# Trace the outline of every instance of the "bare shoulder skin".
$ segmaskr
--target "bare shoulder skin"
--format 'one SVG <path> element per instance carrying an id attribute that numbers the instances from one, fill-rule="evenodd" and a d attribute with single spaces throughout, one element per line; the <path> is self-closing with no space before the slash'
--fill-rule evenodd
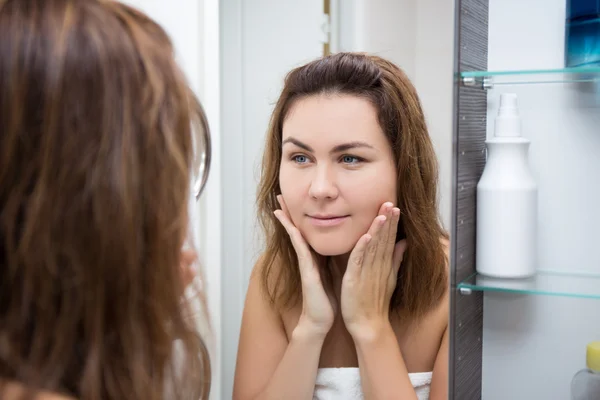
<path id="1" fill-rule="evenodd" d="M 266 386 L 282 358 L 289 343 L 279 314 L 270 302 L 262 287 L 260 276 L 261 261 L 259 259 L 251 275 L 244 306 L 236 366 L 233 394 L 233 398 L 241 400 L 255 398 Z"/>

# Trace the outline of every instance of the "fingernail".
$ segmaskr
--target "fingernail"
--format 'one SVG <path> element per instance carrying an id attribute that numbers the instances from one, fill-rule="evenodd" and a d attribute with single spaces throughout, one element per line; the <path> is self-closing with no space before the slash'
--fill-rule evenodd
<path id="1" fill-rule="evenodd" d="M 394 208 L 393 211 L 393 215 L 396 217 L 400 215 L 400 211 L 399 208 Z"/>
<path id="2" fill-rule="evenodd" d="M 393 207 L 393 203 L 391 202 L 387 202 L 384 204 L 386 208 L 390 208 Z"/>
<path id="3" fill-rule="evenodd" d="M 371 235 L 367 234 L 366 237 L 366 243 L 369 243 L 371 241 L 372 237 Z"/>
<path id="4" fill-rule="evenodd" d="M 384 215 L 381 215 L 377 218 L 379 218 L 381 224 L 382 222 L 382 224 L 386 221 L 387 217 Z"/>

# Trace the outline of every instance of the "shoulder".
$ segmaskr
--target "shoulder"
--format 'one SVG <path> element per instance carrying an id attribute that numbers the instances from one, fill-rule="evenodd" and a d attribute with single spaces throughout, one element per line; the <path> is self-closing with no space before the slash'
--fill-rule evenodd
<path id="1" fill-rule="evenodd" d="M 274 257 L 270 257 L 267 253 L 261 253 L 257 259 L 250 275 L 250 283 L 254 283 L 259 286 L 261 292 L 266 295 L 276 287 L 277 283 L 279 267 L 278 262 Z"/>
<path id="2" fill-rule="evenodd" d="M 247 296 L 251 296 L 257 299 L 256 304 L 260 304 L 271 312 L 280 315 L 279 299 L 281 295 L 281 281 L 279 261 L 274 258 L 269 258 L 267 254 L 263 253 L 257 259 L 251 272 L 248 287 L 248 292 Z"/>
<path id="3" fill-rule="evenodd" d="M 275 254 L 269 251 L 265 251 L 258 259 L 255 265 L 252 273 L 253 277 L 260 286 L 261 291 L 269 300 L 272 305 L 280 311 L 296 306 L 301 299 L 301 281 L 297 265 L 294 265 L 294 260 L 287 259 L 285 255 Z"/>
<path id="4" fill-rule="evenodd" d="M 263 282 L 263 275 L 265 264 L 263 257 L 259 257 L 252 272 L 246 295 L 238 345 L 233 392 L 233 399 L 253 397 L 265 387 L 284 354 L 288 344 L 286 333 L 280 314 L 266 292 Z"/>
<path id="5" fill-rule="evenodd" d="M 254 337 L 258 331 L 265 336 L 265 330 L 270 333 L 277 332 L 284 332 L 284 328 L 281 314 L 278 308 L 269 295 L 267 287 L 265 287 L 264 274 L 263 276 L 265 264 L 262 255 L 257 261 L 251 274 L 246 294 L 242 318 L 241 337 L 248 336 Z"/>
<path id="6" fill-rule="evenodd" d="M 288 336 L 298 320 L 301 309 L 301 301 L 297 301 L 297 298 L 292 297 L 286 292 L 287 288 L 286 276 L 281 274 L 281 261 L 275 258 L 270 261 L 266 255 L 262 254 L 257 260 L 252 271 L 248 288 L 248 297 L 259 297 L 260 301 L 253 301 L 255 307 L 258 305 L 274 317 L 275 315 Z"/>
<path id="7" fill-rule="evenodd" d="M 248 287 L 248 294 L 253 293 L 263 298 L 263 300 L 269 300 L 269 291 L 275 283 L 275 279 L 272 274 L 267 274 L 269 266 L 266 255 L 263 252 L 257 259 L 252 269 L 250 276 Z"/>

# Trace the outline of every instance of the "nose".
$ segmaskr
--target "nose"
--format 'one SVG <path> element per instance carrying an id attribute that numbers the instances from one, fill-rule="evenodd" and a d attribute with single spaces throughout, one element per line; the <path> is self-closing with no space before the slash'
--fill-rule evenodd
<path id="1" fill-rule="evenodd" d="M 328 199 L 333 199 L 337 198 L 339 191 L 332 172 L 326 165 L 315 168 L 315 172 L 309 190 L 309 194 L 312 198 L 317 200 Z"/>

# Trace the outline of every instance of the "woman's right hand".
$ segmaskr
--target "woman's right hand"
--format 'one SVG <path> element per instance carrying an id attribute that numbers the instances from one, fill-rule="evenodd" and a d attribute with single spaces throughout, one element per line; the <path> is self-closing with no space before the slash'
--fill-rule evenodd
<path id="1" fill-rule="evenodd" d="M 300 277 L 301 275 L 302 293 L 302 312 L 294 333 L 298 333 L 318 336 L 324 338 L 333 324 L 335 316 L 335 305 L 333 299 L 328 296 L 324 289 L 321 279 L 319 269 L 319 263 L 321 257 L 314 252 L 306 242 L 302 235 L 292 222 L 291 218 L 282 195 L 278 195 L 277 199 L 282 210 L 276 210 L 274 213 L 289 235 L 298 258 Z"/>

